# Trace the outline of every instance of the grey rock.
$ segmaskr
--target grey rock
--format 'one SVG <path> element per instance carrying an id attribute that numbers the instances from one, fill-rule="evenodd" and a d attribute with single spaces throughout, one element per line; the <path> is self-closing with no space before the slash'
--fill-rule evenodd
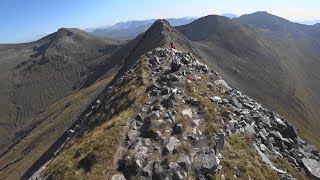
<path id="1" fill-rule="evenodd" d="M 222 117 L 227 118 L 227 119 L 231 117 L 231 113 L 228 111 L 223 111 L 221 114 Z"/>
<path id="2" fill-rule="evenodd" d="M 169 166 L 168 164 L 169 169 L 173 171 L 177 170 L 179 166 L 178 163 L 174 162 L 169 162 Z"/>
<path id="3" fill-rule="evenodd" d="M 242 109 L 243 106 L 242 106 L 236 97 L 232 97 L 230 103 L 236 107 L 240 109 Z"/>
<path id="4" fill-rule="evenodd" d="M 170 75 L 169 79 L 172 81 L 179 81 L 179 77 L 176 75 Z"/>
<path id="5" fill-rule="evenodd" d="M 140 114 L 138 114 L 134 119 L 141 122 L 143 121 L 142 115 Z"/>
<path id="6" fill-rule="evenodd" d="M 219 163 L 220 160 L 213 154 L 199 154 L 195 155 L 194 165 L 197 170 L 200 171 L 201 171 L 201 173 L 205 175 L 210 174 L 215 174 L 217 170 Z"/>
<path id="7" fill-rule="evenodd" d="M 182 124 L 177 124 L 173 126 L 173 134 L 181 134 L 183 130 L 183 128 Z"/>
<path id="8" fill-rule="evenodd" d="M 311 176 L 316 179 L 320 179 L 320 163 L 317 161 L 313 159 L 307 158 L 303 158 L 302 161 L 303 165 L 310 176 Z"/>
<path id="9" fill-rule="evenodd" d="M 142 172 L 142 176 L 146 177 L 150 177 L 151 179 L 152 174 L 152 170 L 154 162 L 153 161 L 149 161 L 145 167 L 143 168 L 141 174 Z"/>
<path id="10" fill-rule="evenodd" d="M 211 89 L 215 88 L 213 87 L 215 86 L 211 83 L 208 83 L 207 87 Z"/>
<path id="11" fill-rule="evenodd" d="M 193 117 L 192 114 L 192 110 L 190 108 L 186 108 L 188 109 L 184 109 L 182 112 L 182 115 L 185 115 L 191 118 Z"/>
<path id="12" fill-rule="evenodd" d="M 171 136 L 168 143 L 167 143 L 165 147 L 165 151 L 171 153 L 176 149 L 176 147 L 180 145 L 180 141 L 176 138 L 172 136 L 172 138 Z"/>
<path id="13" fill-rule="evenodd" d="M 200 123 L 200 119 L 194 119 L 192 122 L 193 126 L 197 126 L 198 127 Z"/>
<path id="14" fill-rule="evenodd" d="M 127 140 L 132 141 L 137 139 L 138 136 L 139 138 L 139 132 L 135 130 L 130 130 L 127 135 Z"/>
<path id="15" fill-rule="evenodd" d="M 218 104 L 222 103 L 222 101 L 221 97 L 217 96 L 213 96 L 213 97 L 208 98 L 211 99 L 209 100 L 215 103 L 220 103 Z"/>
<path id="16" fill-rule="evenodd" d="M 149 60 L 149 63 L 153 65 L 156 65 L 160 63 L 160 58 L 156 56 L 155 56 Z"/>
<path id="17" fill-rule="evenodd" d="M 260 146 L 259 146 L 261 151 L 264 152 L 268 149 L 264 144 L 260 144 Z"/>
<path id="18" fill-rule="evenodd" d="M 181 175 L 180 171 L 175 171 L 173 174 L 173 180 L 183 180 L 184 179 L 183 175 Z"/>
<path id="19" fill-rule="evenodd" d="M 161 95 L 165 95 L 169 94 L 170 90 L 170 88 L 165 86 L 165 87 L 162 88 L 160 93 Z"/>
<path id="20" fill-rule="evenodd" d="M 262 123 L 268 126 L 270 126 L 270 119 L 267 117 L 262 117 L 261 120 Z"/>
<path id="21" fill-rule="evenodd" d="M 178 164 L 186 171 L 189 171 L 190 165 L 191 167 L 191 162 L 189 158 L 190 157 L 184 154 L 180 155 L 180 156 L 178 160 Z"/>
<path id="22" fill-rule="evenodd" d="M 223 150 L 224 146 L 224 143 L 225 137 L 224 133 L 218 133 L 216 138 L 215 139 L 216 146 L 215 149 L 218 150 Z"/>
<path id="23" fill-rule="evenodd" d="M 255 149 L 258 153 L 258 154 L 263 162 L 265 162 L 269 167 L 277 172 L 282 174 L 286 173 L 286 172 L 280 169 L 276 168 L 272 162 L 267 155 L 262 152 L 258 147 L 255 142 L 254 144 L 253 142 L 253 145 Z"/>
<path id="24" fill-rule="evenodd" d="M 151 123 L 151 127 L 154 128 L 160 128 L 163 123 L 163 120 L 161 119 L 157 120 L 152 120 Z"/>
<path id="25" fill-rule="evenodd" d="M 254 122 L 253 117 L 249 114 L 245 114 L 244 117 L 245 117 L 245 121 L 250 124 L 253 122 Z"/>
<path id="26" fill-rule="evenodd" d="M 281 129 L 287 126 L 286 125 L 279 117 L 274 117 L 275 122 L 276 122 L 280 129 Z"/>
<path id="27" fill-rule="evenodd" d="M 226 90 L 231 90 L 232 89 L 224 80 L 220 79 L 213 82 L 215 83 L 213 84 L 217 85 L 215 86 L 222 85 L 226 88 L 228 89 Z"/>
<path id="28" fill-rule="evenodd" d="M 247 132 L 252 135 L 254 135 L 256 133 L 254 129 L 251 125 L 247 124 L 245 127 L 246 132 Z"/>
<path id="29" fill-rule="evenodd" d="M 126 180 L 124 176 L 121 174 L 116 174 L 112 176 L 111 180 Z"/>
<path id="30" fill-rule="evenodd" d="M 298 166 L 299 165 L 296 160 L 296 159 L 290 156 L 288 158 L 288 162 L 292 163 L 293 165 Z"/>
<path id="31" fill-rule="evenodd" d="M 229 105 L 229 101 L 226 99 L 222 99 L 222 104 L 225 105 Z"/>
<path id="32" fill-rule="evenodd" d="M 199 105 L 199 101 L 197 99 L 193 98 L 190 98 L 186 100 L 186 103 L 191 105 L 194 106 L 198 106 Z"/>
<path id="33" fill-rule="evenodd" d="M 281 134 L 284 136 L 282 137 L 291 138 L 297 138 L 297 131 L 293 126 L 289 124 L 290 125 L 286 126 L 286 128 L 281 131 Z"/>
<path id="34" fill-rule="evenodd" d="M 153 168 L 154 170 L 153 175 L 154 173 L 154 178 L 157 179 L 161 180 L 164 179 L 165 172 L 162 166 L 161 165 L 161 161 L 157 160 L 155 161 L 154 162 L 154 168 Z"/>
<path id="35" fill-rule="evenodd" d="M 238 129 L 238 122 L 234 120 L 230 120 L 228 123 L 229 127 L 228 125 L 229 129 L 226 129 L 231 131 L 234 132 L 237 127 Z"/>
<path id="36" fill-rule="evenodd" d="M 181 62 L 187 65 L 191 63 L 191 61 L 186 57 L 182 57 L 181 60 Z"/>

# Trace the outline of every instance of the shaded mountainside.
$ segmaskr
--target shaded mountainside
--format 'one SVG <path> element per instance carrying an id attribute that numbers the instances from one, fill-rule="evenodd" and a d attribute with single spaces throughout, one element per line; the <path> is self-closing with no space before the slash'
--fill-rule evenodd
<path id="1" fill-rule="evenodd" d="M 242 16 L 234 21 L 227 18 L 218 16 L 207 16 L 199 19 L 187 25 L 176 28 L 190 40 L 195 42 L 195 46 L 199 49 L 199 52 L 224 78 L 250 95 L 266 106 L 278 112 L 287 118 L 300 129 L 303 137 L 307 138 L 307 140 L 320 146 L 319 138 L 320 116 L 320 93 L 320 70 L 319 37 L 318 33 L 319 29 L 314 26 L 308 26 L 295 24 L 281 18 L 262 13 L 262 20 L 255 14 Z M 239 23 L 244 22 L 249 23 L 252 19 L 256 20 L 249 26 Z"/>
<path id="2" fill-rule="evenodd" d="M 105 86 L 110 80 L 105 80 L 86 90 L 84 90 L 99 80 L 112 76 L 119 68 L 116 60 L 109 61 L 110 56 L 117 48 L 121 46 L 120 42 L 115 40 L 96 37 L 78 29 L 69 29 L 63 28 L 54 33 L 49 35 L 37 41 L 30 43 L 6 45 L 4 44 L 0 45 L 0 110 L 0 149 L 1 171 L 9 165 L 23 168 L 25 164 L 19 164 L 22 157 L 30 155 L 33 159 L 29 159 L 29 165 L 44 152 L 48 146 L 52 144 L 71 125 L 75 115 L 90 102 L 95 92 Z M 26 169 L 23 171 L 17 170 L 16 173 L 21 175 Z M 103 71 L 102 75 L 96 76 L 97 72 Z M 23 142 L 22 146 L 20 141 L 27 138 L 29 139 Z M 41 139 L 41 136 L 47 137 L 47 140 Z M 33 148 L 40 151 L 32 152 Z M 68 111 L 68 117 L 63 115 Z M 60 122 L 62 127 L 58 128 Z M 54 124 L 47 125 L 55 121 Z"/>

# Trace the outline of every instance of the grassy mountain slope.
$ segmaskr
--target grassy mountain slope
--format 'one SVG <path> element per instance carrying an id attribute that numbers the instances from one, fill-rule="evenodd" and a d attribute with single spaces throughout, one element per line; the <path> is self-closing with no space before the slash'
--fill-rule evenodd
<path id="1" fill-rule="evenodd" d="M 3 152 L 14 140 L 19 138 L 32 122 L 33 117 L 39 113 L 45 111 L 48 106 L 60 99 L 90 84 L 86 83 L 91 73 L 97 69 L 119 45 L 119 42 L 113 40 L 100 38 L 95 37 L 78 29 L 66 29 L 62 29 L 35 42 L 15 45 L 0 45 L 0 67 L 1 71 L 0 76 L 0 106 L 1 110 L 0 115 L 0 140 L 1 144 L 0 152 Z M 111 66 L 104 69 L 104 71 L 112 70 Z"/>

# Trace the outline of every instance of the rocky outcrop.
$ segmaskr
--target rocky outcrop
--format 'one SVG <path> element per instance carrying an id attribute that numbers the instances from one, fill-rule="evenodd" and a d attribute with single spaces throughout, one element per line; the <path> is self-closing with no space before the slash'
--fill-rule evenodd
<path id="1" fill-rule="evenodd" d="M 258 103 L 224 81 L 216 72 L 192 57 L 191 53 L 183 53 L 174 49 L 156 48 L 144 57 L 149 66 L 151 84 L 147 91 L 149 99 L 136 117 L 132 120 L 131 129 L 127 133 L 124 149 L 126 155 L 119 160 L 119 170 L 127 180 L 136 177 L 140 179 L 185 179 L 192 174 L 198 179 L 206 179 L 216 174 L 222 167 L 220 163 L 222 156 L 220 152 L 224 149 L 225 137 L 241 133 L 249 134 L 253 140 L 253 145 L 260 159 L 268 165 L 282 177 L 289 179 L 293 177 L 286 171 L 275 166 L 270 157 L 276 157 L 287 158 L 291 165 L 298 169 L 305 170 L 313 177 L 318 177 L 319 154 L 317 149 L 312 146 L 308 145 L 299 138 L 297 129 L 276 113 L 264 108 Z M 201 78 L 195 74 L 202 74 L 214 80 L 206 84 L 209 91 L 219 91 L 220 95 L 216 95 L 211 97 L 203 96 L 222 109 L 230 109 L 219 112 L 220 125 L 220 132 L 209 137 L 205 132 L 207 124 L 198 100 L 188 96 L 186 92 L 186 85 L 190 80 L 191 73 L 191 81 Z M 175 63 L 180 63 L 181 68 L 172 70 L 170 64 L 174 58 Z"/>

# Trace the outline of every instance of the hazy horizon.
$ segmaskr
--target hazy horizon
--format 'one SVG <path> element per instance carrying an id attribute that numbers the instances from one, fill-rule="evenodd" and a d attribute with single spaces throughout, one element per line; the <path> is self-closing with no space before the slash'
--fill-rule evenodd
<path id="1" fill-rule="evenodd" d="M 132 20 L 141 20 L 165 18 L 198 17 L 213 14 L 221 15 L 227 13 L 240 15 L 253 13 L 257 11 L 266 11 L 270 13 L 287 19 L 291 21 L 307 24 L 311 24 L 320 18 L 320 12 L 317 10 L 320 6 L 320 2 L 313 0 L 306 3 L 296 0 L 292 1 L 286 0 L 279 2 L 275 0 L 268 1 L 262 0 L 258 2 L 253 2 L 249 0 L 240 0 L 236 2 L 212 0 L 204 0 L 200 2 L 195 0 L 178 0 L 172 2 L 168 0 L 158 1 L 153 1 L 141 0 L 139 3 L 131 1 L 108 1 L 98 0 L 93 3 L 88 1 L 82 0 L 74 1 L 76 0 L 65 1 L 59 0 L 50 2 L 46 2 L 39 0 L 22 1 L 14 0 L 5 0 L 0 3 L 0 19 L 3 24 L 0 30 L 0 44 L 7 43 L 19 43 L 32 41 L 56 31 L 62 27 L 71 27 L 83 29 L 94 28 Z"/>

